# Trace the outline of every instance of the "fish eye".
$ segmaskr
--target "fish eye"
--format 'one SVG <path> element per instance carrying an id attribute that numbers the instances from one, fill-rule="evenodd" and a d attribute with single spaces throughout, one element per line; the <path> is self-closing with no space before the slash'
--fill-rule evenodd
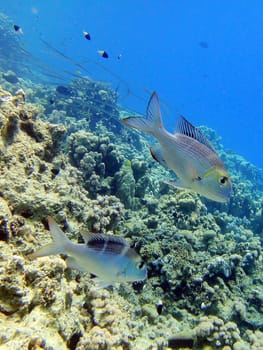
<path id="1" fill-rule="evenodd" d="M 227 183 L 228 179 L 228 178 L 229 177 L 223 176 L 219 178 L 219 184 L 221 185 L 225 185 Z"/>

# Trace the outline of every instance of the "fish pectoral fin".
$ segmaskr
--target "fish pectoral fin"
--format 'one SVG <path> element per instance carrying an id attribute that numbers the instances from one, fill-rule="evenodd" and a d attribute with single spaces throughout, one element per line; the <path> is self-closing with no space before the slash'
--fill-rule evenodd
<path id="1" fill-rule="evenodd" d="M 87 269 L 86 269 L 79 265 L 76 259 L 70 256 L 66 258 L 66 263 L 68 268 L 74 269 L 78 270 L 82 272 L 88 272 Z"/>
<path id="2" fill-rule="evenodd" d="M 202 179 L 202 177 L 200 176 L 195 168 L 191 166 L 190 169 L 191 174 L 191 178 L 193 182 L 201 181 Z"/>
<path id="3" fill-rule="evenodd" d="M 164 181 L 162 182 L 177 189 L 182 190 L 186 190 L 191 191 L 191 188 L 182 183 L 183 182 L 177 181 Z"/>
<path id="4" fill-rule="evenodd" d="M 108 282 L 107 282 L 103 280 L 102 281 L 99 277 L 95 277 L 93 278 L 92 279 L 92 280 L 95 284 L 95 290 L 97 290 L 109 287 L 109 286 L 113 286 L 116 284 Z"/>
<path id="5" fill-rule="evenodd" d="M 154 160 L 158 162 L 166 168 L 168 168 L 168 166 L 163 156 L 163 153 L 162 149 L 160 145 L 156 145 L 152 147 L 150 147 L 150 151 L 152 156 Z"/>

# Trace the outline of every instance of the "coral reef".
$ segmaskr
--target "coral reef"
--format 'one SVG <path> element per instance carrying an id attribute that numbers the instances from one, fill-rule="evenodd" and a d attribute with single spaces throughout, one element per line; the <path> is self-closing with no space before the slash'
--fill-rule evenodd
<path id="1" fill-rule="evenodd" d="M 148 148 L 149 141 L 134 131 L 124 129 L 118 119 L 123 112 L 117 104 L 117 94 L 104 84 L 80 77 L 66 86 L 67 90 L 45 87 L 20 78 L 14 84 L 3 79 L 6 69 L 1 73 L 0 104 L 0 159 L 1 163 L 0 198 L 0 347 L 22 349 L 159 349 L 191 346 L 195 349 L 261 349 L 263 342 L 262 256 L 263 208 L 261 181 L 263 173 L 235 154 L 224 150 L 215 132 L 207 128 L 203 128 L 232 172 L 234 190 L 230 203 L 224 204 L 211 203 L 195 194 L 170 188 L 165 182 L 172 175 L 152 160 Z M 46 219 L 48 215 L 54 216 L 71 240 L 81 241 L 80 232 L 109 233 L 123 235 L 143 258 L 148 267 L 148 279 L 143 283 L 128 284 L 100 290 L 95 289 L 90 276 L 68 269 L 63 256 L 52 256 L 31 262 L 27 254 L 50 241 Z"/>

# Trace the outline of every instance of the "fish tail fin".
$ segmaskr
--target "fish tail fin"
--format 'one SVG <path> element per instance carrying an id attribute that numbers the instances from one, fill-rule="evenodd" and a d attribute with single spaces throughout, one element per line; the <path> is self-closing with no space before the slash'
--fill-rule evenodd
<path id="1" fill-rule="evenodd" d="M 66 252 L 68 244 L 72 242 L 66 237 L 64 233 L 59 227 L 53 218 L 49 217 L 48 216 L 48 220 L 49 228 L 53 238 L 53 242 L 41 248 L 37 251 L 31 254 L 30 253 L 30 258 L 34 258 L 57 254 L 64 253 Z"/>
<path id="2" fill-rule="evenodd" d="M 125 125 L 132 127 L 141 131 L 143 131 L 152 135 L 152 136 L 156 136 L 161 129 L 163 129 L 162 117 L 161 116 L 160 105 L 158 96 L 156 92 L 154 92 L 151 97 L 148 104 L 147 110 L 146 117 L 131 117 L 123 118 L 122 121 Z"/>

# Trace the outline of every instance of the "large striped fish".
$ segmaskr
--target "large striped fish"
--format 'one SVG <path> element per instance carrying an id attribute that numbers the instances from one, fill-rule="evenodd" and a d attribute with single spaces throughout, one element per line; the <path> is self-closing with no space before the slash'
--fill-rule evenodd
<path id="1" fill-rule="evenodd" d="M 130 248 L 127 242 L 121 237 L 113 235 L 97 234 L 82 234 L 85 244 L 77 244 L 70 241 L 52 218 L 48 217 L 49 228 L 53 237 L 53 242 L 41 248 L 29 256 L 34 258 L 63 253 L 67 255 L 66 263 L 68 267 L 96 275 L 102 286 L 112 285 L 116 282 L 130 282 L 144 280 L 147 276 L 147 270 L 140 257 L 134 249 Z"/>
<path id="2" fill-rule="evenodd" d="M 225 168 L 223 163 L 216 152 L 201 131 L 188 122 L 182 115 L 177 123 L 176 134 L 171 134 L 164 129 L 161 114 L 159 101 L 156 91 L 152 95 L 148 104 L 146 117 L 129 117 L 121 119 L 124 124 L 145 132 L 153 136 L 160 143 L 150 149 L 153 158 L 164 166 L 174 171 L 180 181 L 171 183 L 178 188 L 191 190 L 200 194 L 209 199 L 219 202 L 226 202 L 230 198 L 232 186 L 231 181 Z"/>

